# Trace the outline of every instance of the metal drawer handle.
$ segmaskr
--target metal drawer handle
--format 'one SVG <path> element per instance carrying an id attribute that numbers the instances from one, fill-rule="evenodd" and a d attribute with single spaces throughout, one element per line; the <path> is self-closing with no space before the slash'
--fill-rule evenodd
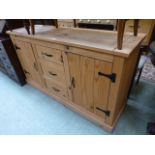
<path id="1" fill-rule="evenodd" d="M 45 53 L 42 53 L 42 55 L 44 55 L 48 57 L 53 57 L 53 55 Z"/>
<path id="2" fill-rule="evenodd" d="M 129 28 L 134 28 L 134 25 L 129 25 Z M 140 26 L 137 27 L 140 28 Z"/>
<path id="3" fill-rule="evenodd" d="M 60 92 L 60 90 L 54 87 L 52 87 L 54 91 L 59 92 Z"/>
<path id="4" fill-rule="evenodd" d="M 53 76 L 57 76 L 57 74 L 53 73 L 50 71 L 48 71 L 49 74 Z"/>
<path id="5" fill-rule="evenodd" d="M 16 45 L 14 45 L 14 46 L 16 50 L 20 50 L 21 48 Z"/>

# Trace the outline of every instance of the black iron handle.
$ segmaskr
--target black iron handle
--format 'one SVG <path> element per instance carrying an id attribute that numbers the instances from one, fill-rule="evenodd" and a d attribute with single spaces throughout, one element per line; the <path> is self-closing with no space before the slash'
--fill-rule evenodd
<path id="1" fill-rule="evenodd" d="M 53 76 L 57 76 L 57 74 L 53 73 L 50 71 L 48 71 L 49 74 Z"/>
<path id="2" fill-rule="evenodd" d="M 31 75 L 28 71 L 24 69 L 25 74 L 27 74 Z"/>
<path id="3" fill-rule="evenodd" d="M 21 48 L 16 45 L 14 45 L 16 50 L 20 50 Z"/>
<path id="4" fill-rule="evenodd" d="M 98 72 L 98 75 L 107 77 L 108 78 L 113 82 L 117 81 L 116 80 L 116 74 L 114 73 L 110 74 L 106 74 L 102 72 Z"/>
<path id="5" fill-rule="evenodd" d="M 96 109 L 104 113 L 105 113 L 106 116 L 110 116 L 110 111 L 101 109 L 102 108 L 96 107 Z"/>
<path id="6" fill-rule="evenodd" d="M 75 79 L 76 78 L 72 77 L 71 82 L 72 87 L 75 88 Z"/>
<path id="7" fill-rule="evenodd" d="M 44 55 L 48 57 L 53 57 L 53 55 L 45 53 L 42 53 L 42 55 Z"/>
<path id="8" fill-rule="evenodd" d="M 60 92 L 60 90 L 54 87 L 52 87 L 54 91 L 59 92 Z"/>

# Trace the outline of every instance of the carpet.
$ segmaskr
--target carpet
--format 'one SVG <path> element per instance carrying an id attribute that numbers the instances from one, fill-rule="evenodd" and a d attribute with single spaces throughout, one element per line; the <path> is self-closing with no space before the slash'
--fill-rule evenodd
<path id="1" fill-rule="evenodd" d="M 141 77 L 143 79 L 148 81 L 153 82 L 155 83 L 155 68 L 152 64 L 150 59 L 149 58 L 147 59 L 142 72 Z"/>
<path id="2" fill-rule="evenodd" d="M 155 84 L 142 80 L 140 80 L 139 84 L 134 86 L 129 99 L 127 105 L 116 126 L 112 133 L 106 131 L 90 121 L 81 116 L 77 113 L 72 111 L 42 92 L 27 84 L 23 88 L 17 84 L 5 75 L 0 72 L 0 135 L 107 135 L 111 134 L 116 135 L 135 135 L 146 134 L 146 127 L 148 122 L 155 120 Z"/>

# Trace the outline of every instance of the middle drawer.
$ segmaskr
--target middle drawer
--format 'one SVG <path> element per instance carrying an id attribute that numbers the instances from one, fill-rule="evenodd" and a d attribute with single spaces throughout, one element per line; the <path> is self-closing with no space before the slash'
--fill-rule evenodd
<path id="1" fill-rule="evenodd" d="M 63 84 L 66 84 L 65 74 L 63 65 L 58 64 L 54 62 L 50 62 L 42 60 L 43 61 L 40 61 L 43 73 L 45 77 L 52 78 L 54 80 L 59 82 Z"/>

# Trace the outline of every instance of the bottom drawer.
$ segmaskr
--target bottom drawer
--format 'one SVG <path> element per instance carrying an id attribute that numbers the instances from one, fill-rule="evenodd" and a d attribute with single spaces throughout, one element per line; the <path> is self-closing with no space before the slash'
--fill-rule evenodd
<path id="1" fill-rule="evenodd" d="M 58 96 L 67 98 L 68 97 L 67 88 L 65 86 L 58 84 L 60 83 L 54 82 L 50 79 L 46 78 L 45 80 L 46 86 L 49 92 L 49 93 L 53 94 L 52 93 Z"/>

